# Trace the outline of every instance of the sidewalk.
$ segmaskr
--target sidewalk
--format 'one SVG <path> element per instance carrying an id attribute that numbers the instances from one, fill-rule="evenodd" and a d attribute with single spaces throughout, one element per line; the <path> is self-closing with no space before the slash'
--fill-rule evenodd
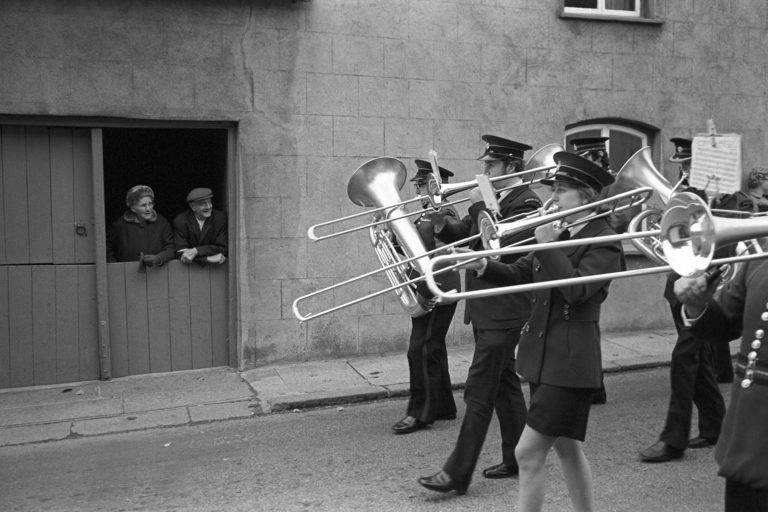
<path id="1" fill-rule="evenodd" d="M 0 446 L 16 445 L 114 433 L 249 417 L 283 411 L 380 399 L 408 395 L 408 369 L 405 353 L 349 359 L 275 365 L 239 372 L 228 367 L 127 377 L 106 381 L 92 381 L 63 385 L 41 386 L 0 390 Z M 668 365 L 676 335 L 673 330 L 624 333 L 605 333 L 602 340 L 603 366 L 607 373 Z M 473 344 L 448 348 L 451 378 L 455 388 L 463 388 L 473 352 Z"/>

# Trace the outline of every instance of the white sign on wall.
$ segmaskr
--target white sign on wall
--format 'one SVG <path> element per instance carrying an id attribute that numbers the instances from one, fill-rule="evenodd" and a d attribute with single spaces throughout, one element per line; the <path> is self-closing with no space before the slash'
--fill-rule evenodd
<path id="1" fill-rule="evenodd" d="M 731 193 L 741 189 L 742 168 L 741 134 L 697 134 L 694 138 L 692 144 L 692 156 L 689 182 L 692 187 L 706 190 L 710 195 L 718 193 Z"/>

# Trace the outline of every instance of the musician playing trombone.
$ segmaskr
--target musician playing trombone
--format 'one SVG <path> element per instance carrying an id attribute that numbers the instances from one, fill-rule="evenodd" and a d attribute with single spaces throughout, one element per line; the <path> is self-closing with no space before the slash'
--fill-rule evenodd
<path id="1" fill-rule="evenodd" d="M 591 470 L 582 448 L 586 433 L 591 401 L 601 382 L 602 366 L 599 324 L 601 305 L 607 298 L 610 280 L 532 291 L 530 318 L 523 328 L 519 344 L 516 371 L 530 383 L 530 402 L 525 427 L 515 452 L 520 471 L 519 512 L 542 510 L 547 470 L 545 464 L 549 452 L 553 447 L 560 461 L 574 510 L 591 512 L 594 508 Z M 625 266 L 621 242 L 593 243 L 562 249 L 533 248 L 533 252 L 511 264 L 484 259 L 472 260 L 466 267 L 468 272 L 493 285 L 508 285 L 603 274 L 624 270 Z M 594 202 L 603 188 L 614 181 L 612 175 L 588 159 L 566 152 L 558 152 L 553 156 L 558 166 L 553 177 L 541 182 L 552 186 L 552 201 L 563 211 Z M 615 234 L 604 217 L 594 217 L 591 210 L 582 210 L 559 221 L 544 224 L 534 229 L 537 245 L 559 240 L 564 235 L 573 238 L 589 238 Z"/>
<path id="2" fill-rule="evenodd" d="M 473 359 L 468 372 L 464 394 L 466 409 L 456 445 L 441 471 L 429 476 L 419 478 L 418 482 L 426 488 L 440 492 L 455 491 L 462 495 L 470 484 L 494 411 L 498 418 L 502 440 L 502 461 L 484 470 L 482 476 L 493 479 L 508 478 L 518 475 L 518 466 L 513 452 L 524 427 L 526 408 L 519 378 L 515 372 L 515 350 L 521 329 L 528 317 L 530 306 L 527 294 L 504 295 L 467 301 L 465 312 L 465 324 L 471 321 L 475 343 Z M 523 155 L 531 146 L 493 135 L 482 135 L 487 149 L 477 158 L 484 164 L 484 173 L 491 178 L 517 173 L 525 169 Z M 504 219 L 533 212 L 542 207 L 541 200 L 518 176 L 506 180 L 493 181 L 493 186 L 497 189 L 510 186 L 517 182 L 515 188 L 501 194 L 499 201 L 500 216 Z M 459 221 L 434 216 L 435 232 L 437 237 L 447 243 L 459 240 L 478 233 L 477 214 L 486 207 L 477 188 L 471 191 L 470 213 Z M 471 290 L 490 286 L 466 274 L 466 289 Z M 471 247 L 479 249 L 483 246 L 478 239 Z M 529 229 L 522 238 L 531 234 Z"/>
<path id="3" fill-rule="evenodd" d="M 457 306 L 456 302 L 438 303 L 423 281 L 416 286 L 417 297 L 427 313 L 421 316 L 411 318 L 412 328 L 408 346 L 407 357 L 409 367 L 410 395 L 405 416 L 391 427 L 395 434 L 407 434 L 424 428 L 438 420 L 450 420 L 456 418 L 456 407 L 449 373 L 446 343 L 446 336 Z M 416 228 L 427 250 L 432 250 L 444 244 L 435 238 L 431 219 L 428 213 L 430 205 L 427 199 L 422 199 L 424 214 L 415 221 Z M 428 178 L 433 173 L 430 163 L 424 160 L 415 160 L 417 172 L 413 180 L 417 195 L 426 197 L 431 193 L 428 189 Z M 460 277 L 457 270 L 441 274 L 441 285 L 445 290 L 460 289 Z M 440 165 L 439 170 L 442 183 L 447 183 L 453 173 Z M 457 213 L 452 207 L 444 208 L 440 212 L 453 218 L 459 218 Z"/>

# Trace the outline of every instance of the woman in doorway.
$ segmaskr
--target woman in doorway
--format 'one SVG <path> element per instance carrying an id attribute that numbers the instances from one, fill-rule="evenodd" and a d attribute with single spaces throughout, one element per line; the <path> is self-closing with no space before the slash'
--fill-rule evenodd
<path id="1" fill-rule="evenodd" d="M 107 234 L 107 262 L 139 261 L 146 266 L 161 266 L 166 262 L 174 258 L 174 246 L 173 231 L 169 222 L 154 210 L 154 192 L 150 187 L 143 185 L 136 185 L 129 190 L 126 195 L 126 202 L 127 210 L 111 226 Z"/>
<path id="2" fill-rule="evenodd" d="M 601 305 L 607 297 L 610 281 L 570 285 L 531 292 L 531 315 L 521 332 L 516 369 L 530 384 L 530 404 L 524 429 L 515 451 L 520 470 L 519 512 L 541 511 L 544 499 L 547 454 L 554 448 L 560 461 L 574 510 L 591 512 L 594 508 L 591 470 L 582 449 L 593 395 L 601 385 L 602 365 L 599 322 Z M 592 243 L 575 247 L 538 250 L 532 245 L 533 252 L 511 264 L 482 259 L 471 262 L 466 268 L 477 272 L 479 278 L 498 285 L 531 283 L 617 272 L 625 268 L 621 242 Z M 602 189 L 615 180 L 610 174 L 595 163 L 571 153 L 560 152 L 553 155 L 558 166 L 553 178 L 541 182 L 552 185 L 552 201 L 563 211 L 595 202 Z M 583 210 L 566 217 L 563 222 L 557 221 L 537 227 L 534 232 L 538 244 L 556 241 L 566 236 L 573 239 L 615 235 L 605 218 L 582 219 L 594 211 Z"/>

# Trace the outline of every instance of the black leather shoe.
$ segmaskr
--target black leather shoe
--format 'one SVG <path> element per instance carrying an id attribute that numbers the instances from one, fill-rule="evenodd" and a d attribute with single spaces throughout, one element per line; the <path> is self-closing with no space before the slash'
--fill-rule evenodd
<path id="1" fill-rule="evenodd" d="M 411 416 L 407 416 L 402 419 L 392 426 L 392 430 L 393 430 L 395 434 L 405 434 L 413 432 L 427 427 L 428 425 Z"/>
<path id="2" fill-rule="evenodd" d="M 683 456 L 684 450 L 670 446 L 661 440 L 639 452 L 641 461 L 646 462 L 666 462 L 671 460 L 680 458 Z"/>
<path id="3" fill-rule="evenodd" d="M 508 466 L 504 463 L 502 463 L 489 467 L 483 470 L 482 475 L 486 478 L 493 479 L 497 479 L 510 478 L 518 475 L 519 471 L 517 467 L 513 468 Z"/>
<path id="4" fill-rule="evenodd" d="M 459 495 L 465 495 L 468 485 L 460 485 L 454 481 L 445 471 L 442 470 L 431 476 L 418 478 L 418 483 L 424 487 L 431 490 L 445 493 L 454 490 Z"/>
<path id="5" fill-rule="evenodd" d="M 689 440 L 688 447 L 696 449 L 697 448 L 704 448 L 708 447 L 713 446 L 717 443 L 717 438 L 708 438 L 700 436 Z"/>

